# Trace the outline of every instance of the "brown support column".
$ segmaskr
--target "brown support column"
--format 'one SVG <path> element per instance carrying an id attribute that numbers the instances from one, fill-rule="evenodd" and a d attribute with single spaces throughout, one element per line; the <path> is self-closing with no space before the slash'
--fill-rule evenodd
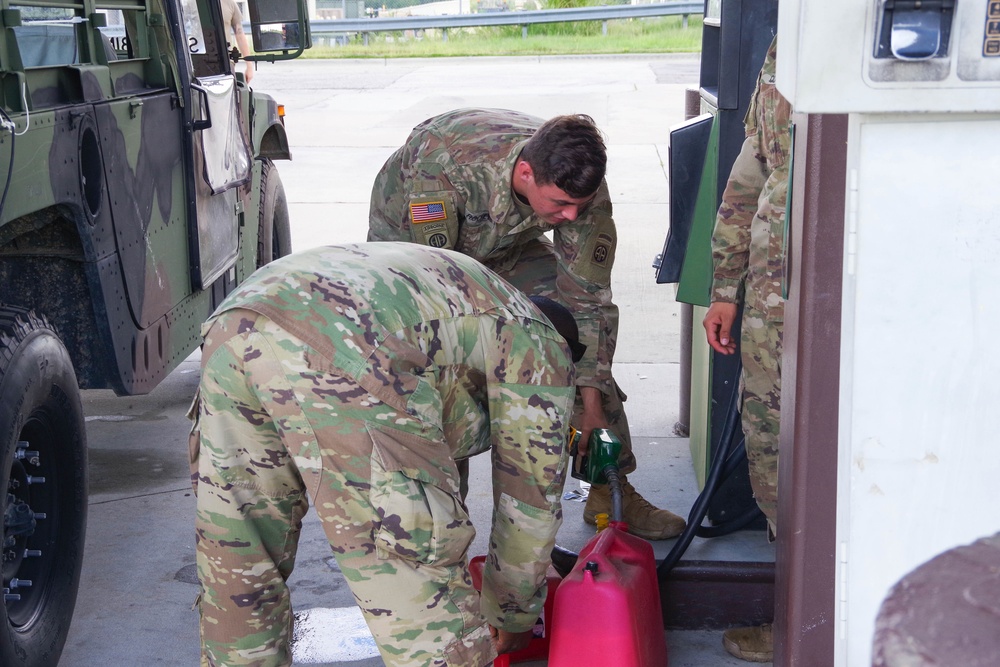
<path id="1" fill-rule="evenodd" d="M 788 292 L 785 314 L 780 455 L 779 460 L 779 522 L 776 563 L 774 666 L 817 667 L 833 666 L 835 637 L 836 518 L 842 274 L 846 181 L 847 115 L 795 115 L 795 149 L 791 191 Z"/>

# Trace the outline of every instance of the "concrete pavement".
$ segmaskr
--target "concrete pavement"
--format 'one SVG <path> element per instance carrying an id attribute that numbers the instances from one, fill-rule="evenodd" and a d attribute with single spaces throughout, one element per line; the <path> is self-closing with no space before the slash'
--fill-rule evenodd
<path id="1" fill-rule="evenodd" d="M 683 121 L 684 89 L 697 83 L 697 56 L 603 56 L 409 60 L 297 61 L 260 66 L 253 85 L 284 103 L 294 161 L 278 165 L 291 206 L 293 248 L 299 250 L 323 244 L 364 241 L 371 181 L 387 156 L 403 141 L 413 125 L 436 113 L 467 105 L 513 108 L 543 117 L 569 112 L 591 114 L 605 133 L 609 149 L 609 180 L 620 239 L 614 275 L 615 296 L 621 310 L 621 330 L 615 365 L 619 382 L 630 397 L 627 406 L 640 466 L 631 479 L 648 499 L 685 516 L 697 493 L 686 441 L 673 433 L 678 413 L 679 310 L 671 286 L 655 284 L 651 260 L 662 248 L 668 222 L 668 192 L 665 171 L 669 128 Z M 187 473 L 185 412 L 197 382 L 197 352 L 148 397 L 117 398 L 104 391 L 84 392 L 91 452 L 90 522 L 80 599 L 61 666 L 126 665 L 194 665 L 198 655 L 192 522 L 194 504 Z M 336 631 L 301 636 L 296 646 L 296 664 L 377 666 L 363 631 L 353 627 L 352 598 L 317 524 L 307 523 L 292 584 L 294 604 L 304 630 L 317 618 Z M 746 664 L 730 659 L 722 650 L 718 633 L 667 633 L 672 665 L 693 667 Z M 712 541 L 694 540 L 689 558 L 770 560 L 774 552 L 759 533 L 742 533 Z M 471 553 L 484 553 L 491 495 L 485 457 L 473 461 L 471 508 L 479 533 Z M 594 533 L 582 523 L 582 503 L 568 500 L 559 543 L 578 550 Z M 655 544 L 658 559 L 666 554 L 673 541 Z"/>

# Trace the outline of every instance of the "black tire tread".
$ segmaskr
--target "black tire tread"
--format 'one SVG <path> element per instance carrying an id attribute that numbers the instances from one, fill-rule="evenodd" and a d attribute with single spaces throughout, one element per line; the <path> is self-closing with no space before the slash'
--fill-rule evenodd
<path id="1" fill-rule="evenodd" d="M 270 159 L 262 158 L 258 228 L 256 266 L 259 268 L 269 262 L 291 252 L 288 224 L 287 199 L 276 165 Z M 271 256 L 275 237 L 279 239 L 280 248 L 275 256 Z M 273 196 L 269 196 L 271 182 L 275 182 Z M 270 214 L 271 220 L 266 220 Z M 270 233 L 264 233 L 268 228 Z"/>
<path id="2" fill-rule="evenodd" d="M 58 335 L 54 328 L 44 316 L 39 315 L 34 311 L 23 307 L 10 305 L 0 302 L 0 379 L 4 377 L 5 370 L 12 359 L 19 344 L 33 331 L 41 329 L 46 329 Z"/>
<path id="3" fill-rule="evenodd" d="M 28 403 L 16 411 L 4 410 L 3 428 L 16 427 L 22 414 L 33 414 L 35 408 L 44 404 L 44 410 L 51 411 L 55 402 L 65 409 L 57 413 L 58 429 L 72 435 L 59 441 L 68 445 L 55 451 L 48 445 L 48 456 L 60 457 L 51 472 L 56 472 L 55 479 L 63 481 L 55 496 L 50 496 L 43 505 L 54 502 L 59 506 L 54 519 L 59 527 L 58 538 L 45 549 L 56 554 L 56 567 L 42 578 L 41 590 L 46 591 L 29 630 L 19 639 L 8 644 L 14 635 L 6 609 L 0 609 L 0 665 L 14 667 L 51 667 L 57 664 L 71 623 L 73 608 L 79 588 L 86 528 L 87 502 L 87 482 L 86 431 L 77 381 L 70 358 L 55 329 L 45 317 L 27 308 L 0 303 L 0 397 L 32 396 L 41 403 Z M 58 361 L 39 377 L 52 378 L 52 384 L 36 384 L 32 389 L 23 389 L 25 377 L 32 375 L 29 351 L 39 339 L 52 338 L 58 346 L 43 342 L 53 355 L 45 358 Z M 5 431 L 4 440 L 0 445 L 0 459 L 7 461 L 12 443 L 6 439 L 18 431 Z M 4 479 L 7 471 L 0 471 Z"/>

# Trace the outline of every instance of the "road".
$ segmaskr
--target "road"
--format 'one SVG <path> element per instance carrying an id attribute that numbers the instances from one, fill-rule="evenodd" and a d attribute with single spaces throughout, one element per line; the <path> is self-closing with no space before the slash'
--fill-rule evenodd
<path id="1" fill-rule="evenodd" d="M 668 194 L 665 170 L 669 129 L 683 120 L 684 90 L 699 79 L 696 56 L 605 56 L 411 60 L 297 61 L 260 66 L 253 85 L 284 103 L 293 161 L 278 165 L 291 207 L 293 248 L 300 250 L 322 244 L 364 241 L 371 182 L 380 166 L 415 124 L 436 113 L 463 106 L 507 107 L 546 117 L 562 113 L 588 113 L 605 132 L 609 151 L 608 179 L 620 235 L 613 281 L 622 321 L 615 373 L 630 399 L 627 405 L 640 468 L 631 478 L 645 496 L 684 515 L 696 494 L 686 441 L 673 433 L 678 408 L 679 310 L 670 285 L 655 285 L 651 261 L 662 248 L 667 228 Z M 188 479 L 186 411 L 197 383 L 199 354 L 195 353 L 147 397 L 118 398 L 106 391 L 85 391 L 91 478 L 89 527 L 80 596 L 61 667 L 195 665 L 198 661 L 197 614 L 192 608 L 197 590 L 193 546 L 193 496 Z M 293 603 L 301 615 L 295 655 L 297 665 L 381 666 L 363 627 L 358 627 L 352 597 L 317 526 L 306 526 L 293 580 Z M 726 660 L 717 633 L 683 633 L 668 638 L 673 667 L 743 664 Z M 720 551 L 735 545 L 747 559 L 768 560 L 774 553 L 759 537 L 736 537 L 691 546 L 699 558 L 722 558 Z M 471 511 L 480 531 L 471 553 L 484 553 L 490 494 L 481 463 L 474 461 Z M 582 503 L 567 501 L 560 543 L 577 550 L 593 534 L 581 522 Z M 658 558 L 670 547 L 656 544 Z"/>

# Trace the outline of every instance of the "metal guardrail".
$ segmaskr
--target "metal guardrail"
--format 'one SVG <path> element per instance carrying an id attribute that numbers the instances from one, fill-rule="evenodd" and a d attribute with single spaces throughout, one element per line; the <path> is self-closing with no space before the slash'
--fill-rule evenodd
<path id="1" fill-rule="evenodd" d="M 702 14 L 704 10 L 704 0 L 675 0 L 649 4 L 588 7 L 548 10 L 496 12 L 450 15 L 327 20 L 310 20 L 310 27 L 314 43 L 322 43 L 323 36 L 335 36 L 347 33 L 361 33 L 366 45 L 368 33 L 379 32 L 427 29 L 442 29 L 445 41 L 448 29 L 481 26 L 522 25 L 522 37 L 527 36 L 528 26 L 534 24 L 583 21 L 603 21 L 605 35 L 607 20 L 676 15 Z"/>

